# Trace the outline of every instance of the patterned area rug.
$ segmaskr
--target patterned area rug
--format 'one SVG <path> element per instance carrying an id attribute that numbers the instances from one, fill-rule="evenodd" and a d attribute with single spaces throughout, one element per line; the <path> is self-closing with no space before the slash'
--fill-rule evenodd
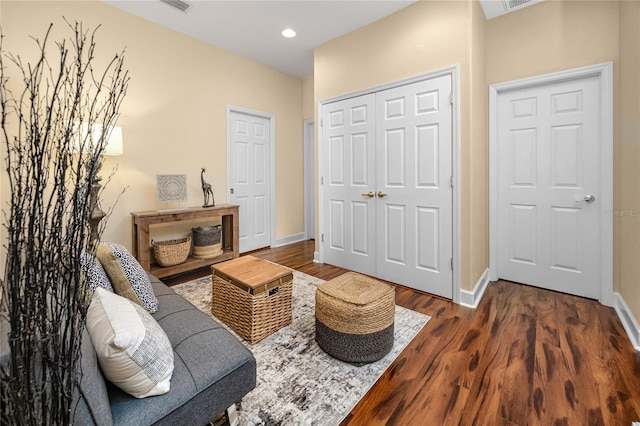
<path id="1" fill-rule="evenodd" d="M 257 359 L 257 387 L 243 398 L 240 416 L 240 425 L 338 425 L 353 408 L 405 347 L 425 325 L 431 317 L 397 306 L 395 314 L 395 341 L 392 350 L 386 357 L 374 363 L 358 367 L 335 359 L 323 352 L 315 342 L 315 322 L 314 311 L 316 287 L 324 281 L 294 270 L 292 303 L 293 323 L 252 346 L 243 341 Z M 177 292 L 211 317 L 211 276 L 171 287 Z"/>

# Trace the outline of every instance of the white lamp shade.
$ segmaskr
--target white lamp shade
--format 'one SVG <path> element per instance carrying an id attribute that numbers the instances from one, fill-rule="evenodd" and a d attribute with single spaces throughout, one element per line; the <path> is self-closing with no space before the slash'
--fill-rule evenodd
<path id="1" fill-rule="evenodd" d="M 104 152 L 104 155 L 112 155 L 114 156 L 123 154 L 123 145 L 122 128 L 119 126 L 115 126 L 111 128 L 109 136 L 107 145 Z"/>
<path id="2" fill-rule="evenodd" d="M 88 153 L 92 152 L 101 139 L 103 134 L 103 126 L 95 122 L 92 127 L 92 134 L 89 138 L 89 123 L 81 123 L 77 138 L 76 138 L 71 152 L 79 152 Z M 104 150 L 103 155 L 123 155 L 123 145 L 122 128 L 119 126 L 113 126 L 109 128 L 108 140 Z"/>

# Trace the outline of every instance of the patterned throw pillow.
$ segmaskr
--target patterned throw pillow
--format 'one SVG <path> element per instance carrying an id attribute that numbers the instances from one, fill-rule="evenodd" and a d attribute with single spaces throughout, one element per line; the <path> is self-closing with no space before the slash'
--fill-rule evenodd
<path id="1" fill-rule="evenodd" d="M 80 262 L 83 271 L 87 277 L 87 283 L 92 293 L 98 286 L 112 292 L 114 292 L 112 285 L 104 269 L 98 259 L 86 252 L 81 255 Z"/>
<path id="2" fill-rule="evenodd" d="M 104 268 L 109 278 L 116 293 L 137 303 L 152 313 L 156 312 L 158 308 L 158 302 L 155 296 L 148 276 L 142 267 L 129 251 L 120 244 L 101 242 L 98 246 L 96 252 L 96 256 Z"/>
<path id="3" fill-rule="evenodd" d="M 98 361 L 105 377 L 115 385 L 136 398 L 142 398 L 167 393 L 170 389 L 170 382 L 174 367 L 174 358 L 172 346 L 165 332 L 148 312 L 132 301 L 97 287 L 87 313 L 86 326 L 98 357 Z"/>

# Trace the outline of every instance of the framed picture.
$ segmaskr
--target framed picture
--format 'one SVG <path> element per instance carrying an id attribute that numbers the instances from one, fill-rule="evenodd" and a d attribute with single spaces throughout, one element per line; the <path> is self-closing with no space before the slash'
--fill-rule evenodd
<path id="1" fill-rule="evenodd" d="M 157 188 L 158 202 L 163 203 L 187 201 L 187 174 L 168 174 L 166 175 L 156 175 L 157 183 Z"/>

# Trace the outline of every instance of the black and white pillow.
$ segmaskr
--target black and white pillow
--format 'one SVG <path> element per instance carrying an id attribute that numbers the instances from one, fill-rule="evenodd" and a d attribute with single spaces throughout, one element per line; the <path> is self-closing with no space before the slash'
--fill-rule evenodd
<path id="1" fill-rule="evenodd" d="M 108 380 L 136 398 L 142 398 L 167 393 L 170 389 L 170 382 L 174 368 L 174 356 L 171 344 L 165 332 L 153 318 L 141 307 L 132 301 L 98 288 L 94 294 L 87 313 L 87 328 L 98 357 L 102 372 Z"/>
<path id="2" fill-rule="evenodd" d="M 80 262 L 81 266 L 87 278 L 87 284 L 92 292 L 99 287 L 103 288 L 113 293 L 114 290 L 107 274 L 98 259 L 90 254 L 86 252 L 81 255 Z"/>
<path id="3" fill-rule="evenodd" d="M 155 313 L 158 308 L 158 302 L 153 290 L 149 277 L 137 260 L 133 256 L 125 247 L 119 244 L 106 242 L 101 242 L 98 246 L 96 252 L 96 256 L 104 268 L 109 278 L 116 293 L 137 303 L 151 313 Z"/>

